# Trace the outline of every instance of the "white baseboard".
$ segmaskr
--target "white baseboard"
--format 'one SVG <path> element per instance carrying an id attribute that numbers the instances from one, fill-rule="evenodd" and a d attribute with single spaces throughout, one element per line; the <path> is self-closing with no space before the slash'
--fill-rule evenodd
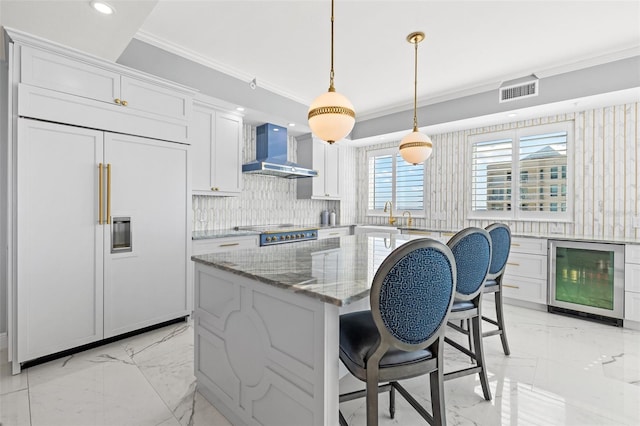
<path id="1" fill-rule="evenodd" d="M 638 322 L 630 320 L 624 320 L 624 328 L 628 328 L 633 330 L 637 330 L 640 331 L 640 322 Z"/>
<path id="2" fill-rule="evenodd" d="M 0 350 L 2 350 L 6 349 L 8 345 L 7 334 L 6 332 L 0 334 Z"/>

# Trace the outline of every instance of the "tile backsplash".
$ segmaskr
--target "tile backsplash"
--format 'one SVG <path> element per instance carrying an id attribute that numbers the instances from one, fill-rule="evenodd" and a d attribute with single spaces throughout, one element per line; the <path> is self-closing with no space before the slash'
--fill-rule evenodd
<path id="1" fill-rule="evenodd" d="M 319 225 L 321 210 L 335 210 L 339 219 L 337 223 L 353 223 L 356 214 L 355 201 L 351 207 L 348 201 L 333 201 L 297 199 L 297 188 L 296 179 L 286 179 L 273 176 L 242 174 L 242 192 L 238 197 L 192 196 L 193 218 L 193 231 L 230 229 L 236 226 L 247 226 L 288 223 L 296 225 Z M 243 162 L 255 160 L 255 146 L 256 128 L 245 124 L 244 129 Z M 288 143 L 289 161 L 296 161 L 296 142 L 294 137 L 289 137 Z M 345 149 L 342 158 L 349 164 L 355 162 L 355 149 Z M 344 168 L 354 173 L 354 166 Z M 341 213 L 341 203 L 345 211 L 348 216 Z M 348 191 L 345 185 L 341 185 Z M 353 195 L 350 199 L 355 200 Z"/>

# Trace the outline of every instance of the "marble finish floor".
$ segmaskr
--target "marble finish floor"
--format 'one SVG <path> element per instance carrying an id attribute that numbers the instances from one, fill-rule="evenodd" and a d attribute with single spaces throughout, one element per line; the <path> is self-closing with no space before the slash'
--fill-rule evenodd
<path id="1" fill-rule="evenodd" d="M 640 425 L 640 332 L 513 306 L 505 306 L 512 356 L 503 356 L 498 336 L 485 339 L 486 360 L 493 400 L 485 401 L 476 375 L 445 382 L 447 418 L 449 425 Z M 193 372 L 193 326 L 189 323 L 180 323 L 27 369 L 17 376 L 11 376 L 5 349 L 0 356 L 0 426 L 24 425 L 41 426 L 101 425 L 108 426 L 141 425 L 159 426 L 180 425 L 230 425 L 228 421 L 198 393 Z M 380 395 L 380 425 L 421 425 L 426 424 L 401 397 L 397 397 L 396 419 L 390 419 L 386 411 L 387 395 Z M 350 425 L 365 425 L 364 399 L 341 404 L 341 409 Z M 403 382 L 412 394 L 426 404 L 430 398 L 426 376 Z M 447 370 L 468 365 L 468 361 L 454 350 L 447 348 L 445 357 Z M 341 382 L 341 392 L 361 388 L 361 383 L 347 375 Z M 487 302 L 484 312 L 491 312 L 492 306 Z"/>

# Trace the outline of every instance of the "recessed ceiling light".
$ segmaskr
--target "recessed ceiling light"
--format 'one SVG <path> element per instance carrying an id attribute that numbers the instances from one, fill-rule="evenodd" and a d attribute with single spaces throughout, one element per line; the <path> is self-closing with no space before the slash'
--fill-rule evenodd
<path id="1" fill-rule="evenodd" d="M 510 113 L 509 112 L 508 117 L 512 118 L 517 116 L 519 114 L 515 113 Z"/>
<path id="2" fill-rule="evenodd" d="M 245 108 L 240 106 L 239 105 L 236 109 L 237 111 L 241 111 L 241 112 L 245 110 Z"/>
<path id="3" fill-rule="evenodd" d="M 289 123 L 288 126 L 291 127 L 295 127 L 296 124 L 294 123 Z"/>
<path id="4" fill-rule="evenodd" d="M 102 1 L 94 0 L 92 2 L 91 0 L 91 5 L 94 9 L 103 14 L 110 15 L 115 13 L 115 8 L 107 3 Z"/>

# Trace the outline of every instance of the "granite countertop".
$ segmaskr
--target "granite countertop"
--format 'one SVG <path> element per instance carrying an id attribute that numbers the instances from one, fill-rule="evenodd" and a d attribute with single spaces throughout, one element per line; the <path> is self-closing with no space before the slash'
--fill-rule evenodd
<path id="1" fill-rule="evenodd" d="M 420 237 L 400 234 L 386 236 L 363 234 L 330 239 L 311 241 L 218 253 L 192 256 L 192 261 L 230 272 L 267 284 L 286 289 L 338 306 L 350 304 L 367 296 L 375 273 L 383 260 L 395 248 L 408 241 Z"/>

